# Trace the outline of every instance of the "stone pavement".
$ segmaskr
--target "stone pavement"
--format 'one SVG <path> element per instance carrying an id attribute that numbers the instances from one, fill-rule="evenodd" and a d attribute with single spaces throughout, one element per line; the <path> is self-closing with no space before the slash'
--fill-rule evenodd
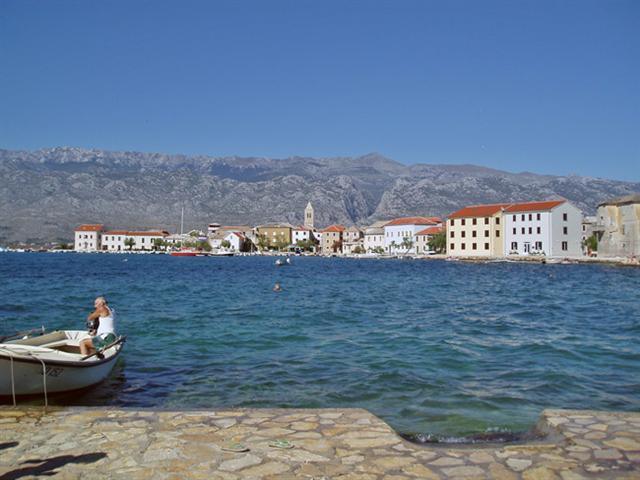
<path id="1" fill-rule="evenodd" d="M 0 407 L 0 479 L 32 478 L 42 474 L 64 479 L 184 479 L 338 479 L 342 480 L 481 479 L 517 480 L 640 479 L 640 413 L 545 410 L 537 427 L 548 436 L 539 442 L 530 444 L 454 446 L 416 445 L 402 439 L 386 423 L 362 409 L 190 411 L 182 412 L 96 408 L 52 408 L 45 414 L 42 409 Z M 235 442 L 249 449 L 244 452 L 225 451 Z"/>

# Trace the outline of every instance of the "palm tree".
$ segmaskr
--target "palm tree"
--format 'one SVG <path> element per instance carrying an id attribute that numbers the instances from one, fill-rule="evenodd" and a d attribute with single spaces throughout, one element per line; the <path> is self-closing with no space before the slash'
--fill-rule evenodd
<path id="1" fill-rule="evenodd" d="M 446 230 L 442 230 L 442 231 L 433 235 L 428 238 L 428 244 L 429 248 L 437 253 L 443 253 L 446 248 Z"/>
<path id="2" fill-rule="evenodd" d="M 404 249 L 405 247 L 405 256 L 413 246 L 414 243 L 411 237 L 404 237 L 402 242 L 401 245 Z"/>

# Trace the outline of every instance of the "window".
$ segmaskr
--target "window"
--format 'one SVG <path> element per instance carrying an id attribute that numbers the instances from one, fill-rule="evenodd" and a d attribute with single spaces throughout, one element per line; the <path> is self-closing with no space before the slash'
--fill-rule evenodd
<path id="1" fill-rule="evenodd" d="M 462 219 L 461 220 L 461 225 L 464 226 L 465 224 L 466 223 L 464 218 Z"/>
<path id="2" fill-rule="evenodd" d="M 513 215 L 513 221 L 516 222 L 517 220 L 517 216 L 515 215 Z"/>
<path id="3" fill-rule="evenodd" d="M 521 220 L 524 221 L 525 220 L 525 216 L 523 213 L 521 216 Z"/>
<path id="4" fill-rule="evenodd" d="M 541 220 L 541 214 L 539 213 L 537 213 L 536 218 L 538 221 Z"/>
<path id="5" fill-rule="evenodd" d="M 543 250 L 542 249 L 542 243 L 541 241 L 537 241 L 536 243 L 535 241 L 535 249 L 539 251 Z"/>
<path id="6" fill-rule="evenodd" d="M 474 243 L 472 245 L 472 250 L 476 250 L 477 249 L 477 245 L 478 244 Z"/>
<path id="7" fill-rule="evenodd" d="M 567 213 L 563 213 L 563 221 L 567 221 L 568 219 L 568 215 Z"/>
<path id="8" fill-rule="evenodd" d="M 472 224 L 475 225 L 477 224 L 477 219 L 475 218 L 472 219 Z"/>
<path id="9" fill-rule="evenodd" d="M 487 250 L 489 250 L 489 243 L 485 243 L 484 245 L 484 249 Z"/>
<path id="10" fill-rule="evenodd" d="M 450 219 L 450 225 L 453 226 L 454 226 L 455 222 L 454 224 L 454 219 Z"/>
<path id="11" fill-rule="evenodd" d="M 489 237 L 489 230 L 485 230 L 484 233 L 484 237 Z"/>
<path id="12" fill-rule="evenodd" d="M 525 234 L 526 229 L 524 228 L 526 227 L 522 227 L 521 229 L 521 233 L 524 234 Z"/>
<path id="13" fill-rule="evenodd" d="M 532 214 L 529 214 L 528 216 L 528 220 L 531 221 L 532 221 Z"/>
<path id="14" fill-rule="evenodd" d="M 478 233 L 474 230 L 473 232 L 472 230 L 472 237 L 475 238 L 476 238 L 477 234 Z"/>
<path id="15" fill-rule="evenodd" d="M 461 237 L 464 238 L 465 238 L 466 234 L 466 232 L 464 231 L 461 232 Z"/>
<path id="16" fill-rule="evenodd" d="M 540 234 L 541 232 L 541 227 L 537 227 L 537 234 Z"/>
<path id="17" fill-rule="evenodd" d="M 486 217 L 484 219 L 484 224 L 487 225 L 489 224 L 489 219 L 490 218 Z"/>
<path id="18" fill-rule="evenodd" d="M 568 227 L 564 226 L 566 227 L 563 227 L 563 234 L 567 235 L 568 233 Z"/>
<path id="19" fill-rule="evenodd" d="M 497 217 L 495 219 L 495 224 L 498 225 L 500 224 L 500 219 L 501 218 Z"/>
<path id="20" fill-rule="evenodd" d="M 464 250 L 465 250 L 465 245 L 466 247 L 465 243 L 462 243 L 461 245 L 461 249 Z"/>
<path id="21" fill-rule="evenodd" d="M 511 250 L 515 250 L 517 251 L 518 246 L 517 242 L 512 242 L 511 245 Z"/>
<path id="22" fill-rule="evenodd" d="M 567 241 L 563 241 L 562 244 L 562 249 L 563 251 L 567 251 L 568 249 L 568 243 Z"/>
<path id="23" fill-rule="evenodd" d="M 532 229 L 533 231 L 532 227 L 529 227 L 528 232 L 530 234 L 532 234 Z"/>
<path id="24" fill-rule="evenodd" d="M 450 238 L 454 238 L 455 237 L 455 233 L 456 232 L 452 231 L 450 233 Z"/>
<path id="25" fill-rule="evenodd" d="M 451 243 L 450 246 L 450 250 L 454 250 L 454 243 Z"/>
<path id="26" fill-rule="evenodd" d="M 496 237 L 500 237 L 500 230 L 496 230 Z"/>
<path id="27" fill-rule="evenodd" d="M 515 226 L 513 229 L 513 234 L 515 235 L 517 232 Z"/>

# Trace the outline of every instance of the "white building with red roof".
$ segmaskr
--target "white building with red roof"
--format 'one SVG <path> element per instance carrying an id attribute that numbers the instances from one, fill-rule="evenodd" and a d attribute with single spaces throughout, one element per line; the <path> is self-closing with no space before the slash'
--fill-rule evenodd
<path id="1" fill-rule="evenodd" d="M 158 250 L 157 244 L 158 240 L 165 240 L 169 235 L 168 231 L 158 230 L 137 231 L 123 230 L 109 230 L 102 233 L 101 240 L 101 250 L 114 252 L 119 251 L 126 251 L 130 250 L 143 251 Z"/>
<path id="2" fill-rule="evenodd" d="M 305 226 L 298 225 L 292 229 L 292 245 L 296 245 L 300 241 L 307 241 L 315 239 L 314 233 L 312 228 Z"/>
<path id="3" fill-rule="evenodd" d="M 407 217 L 397 218 L 388 222 L 384 226 L 384 247 L 386 252 L 391 254 L 408 253 L 416 253 L 416 234 L 420 231 L 428 227 L 433 227 L 442 226 L 442 220 L 438 217 Z"/>
<path id="4" fill-rule="evenodd" d="M 415 248 L 416 254 L 422 255 L 427 254 L 431 254 L 436 253 L 429 247 L 429 242 L 434 235 L 441 233 L 445 229 L 441 226 L 432 226 L 424 229 L 416 233 L 415 238 L 416 236 Z"/>
<path id="5" fill-rule="evenodd" d="M 554 200 L 513 204 L 504 209 L 503 214 L 505 221 L 505 253 L 513 255 L 523 255 L 538 254 L 553 257 L 575 257 L 582 256 L 581 235 L 583 212 L 565 200 Z"/>
<path id="6" fill-rule="evenodd" d="M 342 245 L 344 238 L 345 227 L 341 225 L 336 225 L 334 224 L 321 230 L 321 241 L 320 246 L 322 254 L 342 253 Z"/>
<path id="7" fill-rule="evenodd" d="M 74 251 L 85 252 L 97 251 L 101 249 L 101 234 L 105 227 L 101 224 L 84 224 L 77 227 L 74 231 Z"/>
<path id="8" fill-rule="evenodd" d="M 472 257 L 501 257 L 505 255 L 528 255 L 535 254 L 568 257 L 581 255 L 580 237 L 581 233 L 582 212 L 577 208 L 565 200 L 553 200 L 519 203 L 508 203 L 468 206 L 451 214 L 447 221 L 447 254 L 451 256 Z"/>

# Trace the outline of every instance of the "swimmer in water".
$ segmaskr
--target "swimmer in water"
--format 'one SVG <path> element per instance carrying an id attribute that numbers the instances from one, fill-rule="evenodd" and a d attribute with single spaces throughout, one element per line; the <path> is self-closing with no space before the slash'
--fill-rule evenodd
<path id="1" fill-rule="evenodd" d="M 277 282 L 276 282 L 273 288 L 273 291 L 276 292 L 280 292 L 282 289 L 279 283 Z"/>

